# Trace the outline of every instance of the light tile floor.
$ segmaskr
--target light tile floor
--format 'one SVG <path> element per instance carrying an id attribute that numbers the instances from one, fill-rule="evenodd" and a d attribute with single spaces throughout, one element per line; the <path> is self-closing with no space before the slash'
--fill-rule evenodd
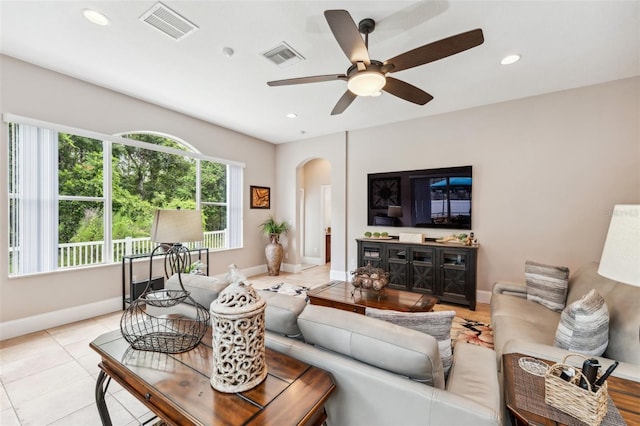
<path id="1" fill-rule="evenodd" d="M 95 384 L 98 373 L 99 356 L 89 347 L 89 343 L 99 335 L 119 328 L 122 312 L 118 311 L 86 320 L 53 328 L 0 342 L 0 426 L 35 425 L 82 426 L 101 425 L 94 398 Z M 145 406 L 114 382 L 110 383 L 106 402 L 114 425 L 139 425 L 147 423 L 154 417 Z M 314 288 L 329 281 L 329 265 L 312 267 L 296 274 L 281 272 L 279 276 L 260 275 L 248 278 L 256 288 L 265 288 L 282 282 Z M 437 305 L 435 309 L 455 309 L 460 317 L 489 322 L 489 306 L 480 304 L 475 312 L 455 306 Z"/>

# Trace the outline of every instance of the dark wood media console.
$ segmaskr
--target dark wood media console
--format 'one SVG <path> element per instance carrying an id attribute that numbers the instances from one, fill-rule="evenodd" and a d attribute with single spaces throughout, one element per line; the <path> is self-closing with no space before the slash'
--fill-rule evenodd
<path id="1" fill-rule="evenodd" d="M 369 239 L 357 239 L 358 251 L 358 266 L 365 266 L 369 263 L 374 267 L 381 268 L 389 273 L 389 287 L 392 288 L 435 296 L 441 301 L 469 306 L 471 310 L 476 310 L 476 288 L 477 254 L 478 247 L 431 242 L 419 243 L 408 243 L 393 239 L 389 240 Z"/>

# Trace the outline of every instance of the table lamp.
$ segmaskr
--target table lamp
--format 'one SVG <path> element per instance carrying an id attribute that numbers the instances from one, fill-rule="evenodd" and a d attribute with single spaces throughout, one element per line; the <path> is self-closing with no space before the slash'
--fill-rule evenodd
<path id="1" fill-rule="evenodd" d="M 155 213 L 150 236 L 151 241 L 158 244 L 152 253 L 152 257 L 159 249 L 165 249 L 165 274 L 168 279 L 173 273 L 177 273 L 181 283 L 181 274 L 191 263 L 190 253 L 188 248 L 182 244 L 186 242 L 202 241 L 204 237 L 201 212 L 198 210 L 187 210 L 178 209 L 174 210 L 157 210 Z"/>
<path id="2" fill-rule="evenodd" d="M 609 228 L 603 250 L 598 272 L 602 276 L 627 284 L 640 287 L 640 205 L 616 205 L 613 211 Z"/>

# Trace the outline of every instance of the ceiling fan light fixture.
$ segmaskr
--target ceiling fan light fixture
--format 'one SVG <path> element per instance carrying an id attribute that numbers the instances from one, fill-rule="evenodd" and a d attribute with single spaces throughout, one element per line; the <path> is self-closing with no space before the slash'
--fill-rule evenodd
<path id="1" fill-rule="evenodd" d="M 371 71 L 367 71 L 363 72 L 358 72 L 350 77 L 347 85 L 349 90 L 353 93 L 359 96 L 373 96 L 383 88 L 386 83 L 386 79 L 384 75 L 379 72 Z"/>

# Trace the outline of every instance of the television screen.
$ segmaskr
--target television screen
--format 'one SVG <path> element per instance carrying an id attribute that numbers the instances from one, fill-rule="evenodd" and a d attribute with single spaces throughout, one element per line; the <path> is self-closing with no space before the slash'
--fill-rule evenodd
<path id="1" fill-rule="evenodd" d="M 369 197 L 368 225 L 375 226 L 419 227 L 434 228 L 471 229 L 472 193 L 472 166 L 457 167 L 371 174 L 368 175 L 368 193 Z"/>

